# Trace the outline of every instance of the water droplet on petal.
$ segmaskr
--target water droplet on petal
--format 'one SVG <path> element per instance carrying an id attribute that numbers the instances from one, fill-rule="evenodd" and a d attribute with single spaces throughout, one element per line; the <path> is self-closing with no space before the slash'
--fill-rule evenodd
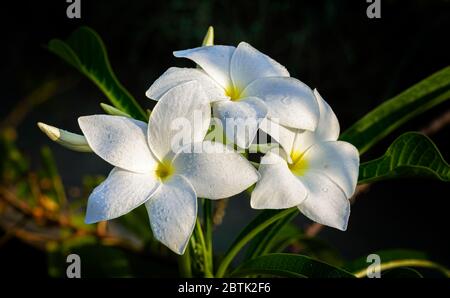
<path id="1" fill-rule="evenodd" d="M 324 192 L 328 192 L 328 188 L 327 187 L 323 187 L 320 189 Z"/>
<path id="2" fill-rule="evenodd" d="M 291 99 L 288 97 L 283 97 L 281 100 L 282 103 L 286 105 L 289 105 L 291 103 Z"/>

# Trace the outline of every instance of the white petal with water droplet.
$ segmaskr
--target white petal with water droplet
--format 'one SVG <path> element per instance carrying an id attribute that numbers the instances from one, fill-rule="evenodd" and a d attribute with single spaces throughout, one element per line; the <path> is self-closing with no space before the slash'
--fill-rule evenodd
<path id="1" fill-rule="evenodd" d="M 258 179 L 258 174 L 255 168 L 244 158 L 231 148 L 220 143 L 206 141 L 202 143 L 197 143 L 186 147 L 185 152 L 178 153 L 174 160 L 174 166 L 177 172 L 184 176 L 191 182 L 199 197 L 214 199 L 219 199 L 229 197 L 237 194 L 243 191 L 255 183 Z"/>
<path id="2" fill-rule="evenodd" d="M 316 89 L 315 88 L 314 93 L 317 100 L 319 108 L 320 114 L 319 121 L 317 127 L 315 131 L 298 131 L 298 133 L 295 137 L 295 141 L 293 146 L 294 150 L 300 152 L 304 152 L 311 146 L 317 143 L 325 141 L 336 141 L 339 136 L 340 126 L 337 118 L 330 106 L 325 102 Z"/>
<path id="3" fill-rule="evenodd" d="M 82 131 L 86 138 L 89 145 L 95 153 L 112 165 L 134 172 L 145 173 L 151 172 L 156 167 L 157 163 L 148 146 L 146 134 L 147 128 L 147 124 L 130 118 L 121 116 L 99 115 L 93 115 L 91 116 L 84 116 L 79 118 L 78 122 Z"/>
<path id="4" fill-rule="evenodd" d="M 107 179 L 94 189 L 89 197 L 85 221 L 87 224 L 105 220 L 109 220 L 124 215 L 145 202 L 153 194 L 160 184 L 158 180 L 154 175 L 133 173 L 119 168 L 114 168 L 109 175 Z"/>
<path id="5" fill-rule="evenodd" d="M 230 71 L 234 87 L 238 90 L 242 90 L 250 83 L 257 79 L 267 77 L 289 77 L 289 73 L 286 68 L 268 56 L 262 53 L 247 43 L 241 41 L 233 54 L 231 61 Z"/>
<path id="6" fill-rule="evenodd" d="M 306 189 L 302 182 L 294 176 L 288 167 L 286 160 L 272 151 L 269 151 L 262 159 L 259 168 L 259 172 L 261 177 L 251 195 L 251 207 L 255 209 L 283 209 L 297 206 L 305 200 L 307 195 Z"/>
<path id="7" fill-rule="evenodd" d="M 180 51 L 176 51 L 173 53 L 175 57 L 188 58 L 196 63 L 213 79 L 225 89 L 232 86 L 230 76 L 230 63 L 232 55 L 236 47 L 219 45 L 215 45 L 213 46 L 206 46 Z"/>
<path id="8" fill-rule="evenodd" d="M 169 180 L 164 182 L 159 188 L 157 192 L 145 204 L 149 217 L 154 237 L 173 251 L 178 254 L 183 254 L 193 231 L 197 215 L 197 196 L 191 184 L 183 177 L 179 175 L 174 175 Z"/>
<path id="9" fill-rule="evenodd" d="M 310 130 L 312 131 L 316 129 L 319 119 L 319 108 L 317 102 L 311 89 L 297 79 L 284 77 L 270 77 L 266 78 L 261 78 L 254 81 L 246 87 L 241 96 L 245 97 L 250 96 L 258 97 L 264 101 L 268 108 L 268 118 L 281 124 L 293 128 Z"/>
<path id="10" fill-rule="evenodd" d="M 317 89 L 314 89 L 314 94 L 318 103 L 320 113 L 320 117 L 318 125 L 315 131 L 316 138 L 321 141 L 335 141 L 338 139 L 340 131 L 340 126 L 337 118 L 335 114 L 331 108 L 326 101 L 322 98 Z"/>
<path id="11" fill-rule="evenodd" d="M 194 80 L 198 82 L 206 93 L 208 98 L 211 102 L 230 99 L 225 94 L 225 90 L 206 74 L 203 70 L 192 68 L 183 68 L 171 67 L 156 80 L 146 92 L 147 97 L 154 100 L 158 100 L 170 89 L 183 83 Z"/>
<path id="12" fill-rule="evenodd" d="M 198 82 L 194 81 L 190 81 L 179 85 L 169 90 L 166 94 L 161 97 L 151 114 L 149 122 L 148 135 L 148 142 L 153 153 L 161 160 L 172 157 L 182 146 L 195 142 L 202 141 L 209 127 L 211 116 L 211 110 L 209 102 L 204 92 Z"/>
<path id="13" fill-rule="evenodd" d="M 298 206 L 299 210 L 306 216 L 312 220 L 319 223 L 345 231 L 347 229 L 347 225 L 350 213 L 350 203 L 341 189 L 326 176 L 320 173 L 309 171 L 306 175 L 301 177 L 301 180 L 307 189 L 308 195 L 305 201 Z"/>
<path id="14" fill-rule="evenodd" d="M 307 160 L 309 169 L 319 171 L 330 178 L 333 181 L 343 190 L 348 199 L 354 194 L 358 178 L 359 170 L 359 154 L 357 149 L 349 143 L 340 141 L 335 142 L 320 142 L 310 147 L 303 156 Z"/>

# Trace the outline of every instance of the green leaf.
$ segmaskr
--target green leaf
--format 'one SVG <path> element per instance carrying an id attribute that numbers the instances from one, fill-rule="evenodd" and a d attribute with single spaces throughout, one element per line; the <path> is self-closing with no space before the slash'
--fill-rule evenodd
<path id="1" fill-rule="evenodd" d="M 306 255 L 313 258 L 321 260 L 329 264 L 336 266 L 340 266 L 343 264 L 342 257 L 337 250 L 332 247 L 326 242 L 316 237 L 311 237 L 301 233 L 301 232 L 294 233 L 294 231 L 288 232 L 281 230 L 280 233 L 282 236 L 277 238 L 274 242 L 273 247 L 270 248 L 270 251 L 276 253 L 285 251 L 288 246 L 292 246 L 297 247 L 301 249 L 301 254 Z"/>
<path id="2" fill-rule="evenodd" d="M 226 253 L 219 266 L 215 277 L 223 277 L 232 261 L 245 245 L 249 243 L 253 238 L 263 231 L 272 224 L 278 220 L 293 213 L 298 213 L 298 208 L 289 208 L 291 209 L 279 210 L 265 210 L 263 211 L 243 229 Z"/>
<path id="3" fill-rule="evenodd" d="M 409 120 L 450 98 L 450 67 L 447 67 L 425 79 L 398 95 L 382 104 L 370 112 L 341 134 L 340 139 L 351 143 L 356 146 L 361 154 L 365 152 L 371 147 L 383 138 Z"/>
<path id="4" fill-rule="evenodd" d="M 441 265 L 432 261 L 425 253 L 418 251 L 397 249 L 399 250 L 390 250 L 380 251 L 373 253 L 379 256 L 381 261 L 380 268 L 381 272 L 392 269 L 403 267 L 426 268 L 434 269 L 444 274 L 445 276 L 450 277 L 450 272 L 448 269 Z M 372 263 L 368 262 L 365 256 L 347 264 L 344 268 L 359 278 L 366 277 L 368 267 Z"/>
<path id="5" fill-rule="evenodd" d="M 104 43 L 96 32 L 88 27 L 80 27 L 65 41 L 58 39 L 52 39 L 48 45 L 48 49 L 77 69 L 91 80 L 106 96 L 116 108 L 130 115 L 135 118 L 145 121 L 147 120 L 146 114 L 138 104 L 131 94 L 123 87 L 116 77 L 110 65 Z"/>
<path id="6" fill-rule="evenodd" d="M 274 244 L 278 242 L 280 238 L 284 235 L 284 228 L 298 213 L 293 211 L 292 213 L 280 219 L 274 223 L 269 227 L 265 233 L 260 233 L 252 242 L 249 247 L 247 251 L 247 259 L 252 259 L 259 256 L 269 253 L 274 245 Z M 297 233 L 301 233 L 298 229 Z"/>
<path id="7" fill-rule="evenodd" d="M 450 169 L 449 164 L 445 161 L 433 142 L 429 138 L 422 134 L 413 132 L 409 132 L 402 135 L 393 142 L 383 156 L 377 159 L 367 162 L 361 164 L 359 174 L 359 183 L 368 183 L 388 179 L 402 177 L 414 177 L 419 176 L 432 177 L 444 181 L 450 181 Z"/>
<path id="8" fill-rule="evenodd" d="M 287 254 L 275 253 L 261 256 L 246 262 L 237 268 L 231 275 L 231 277 L 241 277 L 253 275 L 269 275 L 283 277 L 296 277 L 319 278 L 355 278 L 352 274 L 346 271 L 320 261 L 315 260 L 307 256 L 294 254 Z"/>
<path id="9" fill-rule="evenodd" d="M 271 243 L 270 247 L 268 248 L 270 252 L 282 252 L 291 244 L 302 238 L 307 237 L 296 225 L 292 224 L 287 224 L 280 229 L 275 237 L 275 238 Z"/>

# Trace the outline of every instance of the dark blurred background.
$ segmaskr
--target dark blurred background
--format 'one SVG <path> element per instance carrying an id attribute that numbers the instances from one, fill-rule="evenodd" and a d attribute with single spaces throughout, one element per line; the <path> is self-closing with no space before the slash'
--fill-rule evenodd
<path id="1" fill-rule="evenodd" d="M 101 92 L 74 69 L 46 50 L 45 45 L 52 38 L 65 38 L 80 25 L 90 25 L 103 38 L 109 52 L 111 64 L 118 78 L 144 107 L 152 107 L 153 103 L 146 99 L 144 93 L 151 83 L 170 66 L 187 66 L 192 64 L 173 58 L 171 51 L 199 46 L 209 25 L 214 25 L 217 44 L 235 45 L 240 41 L 246 41 L 286 66 L 292 75 L 320 91 L 336 112 L 343 130 L 379 104 L 449 64 L 450 2 L 425 0 L 401 1 L 381 0 L 381 19 L 369 19 L 366 15 L 367 4 L 365 0 L 341 1 L 186 1 L 176 0 L 154 1 L 123 1 L 81 0 L 81 19 L 67 19 L 66 13 L 67 2 L 60 1 L 18 1 L 2 4 L 1 32 L 3 60 L 1 70 L 1 118 L 5 117 L 17 102 L 26 96 L 46 80 L 57 78 L 67 78 L 67 86 L 62 91 L 34 109 L 18 127 L 18 145 L 32 161 L 38 163 L 38 150 L 41 145 L 51 144 L 64 184 L 68 186 L 79 186 L 83 174 L 107 174 L 111 167 L 94 155 L 73 152 L 51 143 L 36 127 L 36 121 L 42 121 L 78 133 L 77 116 L 102 112 L 98 103 L 106 101 Z M 449 210 L 445 201 L 449 199 L 449 184 L 429 180 L 406 179 L 375 184 L 366 194 L 361 195 L 353 206 L 348 231 L 342 232 L 327 227 L 318 236 L 328 241 L 347 258 L 363 256 L 380 249 L 403 248 L 423 250 L 445 265 L 450 265 L 449 255 L 450 247 L 448 228 Z M 0 271 L 14 275 L 46 274 L 46 255 L 16 240 L 11 240 L 0 247 Z M 236 231 L 243 227 L 255 213 L 246 199 L 233 198 L 226 212 L 223 224 L 217 228 L 215 235 L 216 250 L 223 251 L 236 235 Z M 406 130 L 420 130 L 448 109 L 450 105 L 446 104 L 433 109 L 410 122 L 378 144 L 361 159 L 366 160 L 381 155 L 397 135 Z M 449 127 L 431 137 L 449 161 Z M 310 224 L 302 215 L 296 221 L 301 226 Z"/>

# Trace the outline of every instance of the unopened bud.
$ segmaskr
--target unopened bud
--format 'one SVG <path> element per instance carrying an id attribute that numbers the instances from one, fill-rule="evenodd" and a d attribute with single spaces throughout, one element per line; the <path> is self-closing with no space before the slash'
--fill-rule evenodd
<path id="1" fill-rule="evenodd" d="M 51 126 L 44 123 L 38 122 L 38 126 L 42 132 L 43 132 L 52 140 L 67 148 L 75 151 L 84 152 L 92 152 L 92 150 L 88 144 L 86 138 L 82 135 L 80 135 L 63 130 L 56 127 Z"/>

